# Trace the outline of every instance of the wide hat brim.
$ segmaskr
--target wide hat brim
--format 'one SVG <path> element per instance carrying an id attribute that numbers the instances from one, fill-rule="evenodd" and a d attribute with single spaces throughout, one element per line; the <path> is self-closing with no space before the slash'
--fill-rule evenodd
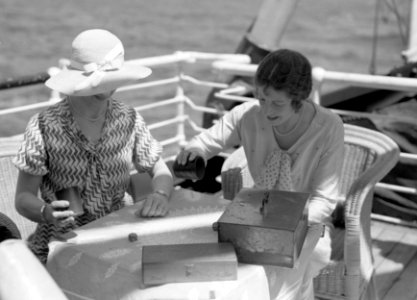
<path id="1" fill-rule="evenodd" d="M 82 71 L 74 69 L 65 69 L 55 75 L 51 76 L 44 84 L 51 89 L 70 96 L 89 96 L 103 93 L 115 90 L 118 88 L 135 83 L 140 80 L 147 77 L 152 73 L 151 69 L 143 66 L 131 65 L 125 64 L 117 70 L 109 70 L 103 71 L 103 77 L 100 81 L 97 86 L 89 85 L 89 84 L 81 89 L 76 89 L 81 85 L 87 81 L 92 74 Z"/>

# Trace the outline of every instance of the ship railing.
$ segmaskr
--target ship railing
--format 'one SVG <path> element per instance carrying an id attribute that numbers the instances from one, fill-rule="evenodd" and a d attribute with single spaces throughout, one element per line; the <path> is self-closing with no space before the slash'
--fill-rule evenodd
<path id="1" fill-rule="evenodd" d="M 126 61 L 125 64 L 134 65 L 141 65 L 150 67 L 155 71 L 161 68 L 173 67 L 174 75 L 170 77 L 160 78 L 154 79 L 144 82 L 123 87 L 117 90 L 118 95 L 134 91 L 158 89 L 169 86 L 175 86 L 175 93 L 169 98 L 146 101 L 142 97 L 139 102 L 149 102 L 145 104 L 134 105 L 135 109 L 140 112 L 147 112 L 154 115 L 158 114 L 158 108 L 172 106 L 176 106 L 176 112 L 173 117 L 153 122 L 147 122 L 148 126 L 150 130 L 167 129 L 172 129 L 174 125 L 176 129 L 174 134 L 168 137 L 158 139 L 164 147 L 172 145 L 176 148 L 185 145 L 187 141 L 186 126 L 189 126 L 188 135 L 198 133 L 204 129 L 194 119 L 187 114 L 187 107 L 193 112 L 221 115 L 221 112 L 217 109 L 211 108 L 198 104 L 190 98 L 186 91 L 185 85 L 189 84 L 202 87 L 223 89 L 228 87 L 228 84 L 224 83 L 219 80 L 215 81 L 201 80 L 183 72 L 187 65 L 199 65 L 208 70 L 210 69 L 210 64 L 214 61 L 225 61 L 243 64 L 250 63 L 250 56 L 242 54 L 229 54 L 182 51 L 178 51 L 172 54 L 131 60 Z M 0 116 L 10 115 L 33 110 L 39 110 L 62 100 L 64 96 L 55 91 L 51 91 L 49 99 L 45 101 L 0 109 Z M 30 80 L 26 77 L 21 86 L 35 85 L 42 84 L 49 76 L 54 74 L 69 65 L 69 60 L 64 58 L 59 60 L 58 67 L 52 67 L 47 70 L 48 76 L 35 75 L 43 79 Z M 11 89 L 15 89 L 19 87 L 19 80 L 13 80 L 13 83 L 8 83 L 0 85 L 0 92 L 8 87 Z M 172 160 L 174 155 L 164 157 L 167 160 Z M 222 153 L 220 155 L 227 156 L 229 153 Z"/>
<path id="2" fill-rule="evenodd" d="M 232 83 L 233 85 L 225 83 L 225 79 L 232 76 L 253 77 L 256 71 L 257 65 L 251 64 L 249 56 L 242 54 L 226 54 L 180 51 L 169 55 L 150 57 L 126 61 L 126 64 L 147 66 L 155 70 L 167 67 L 174 67 L 173 76 L 155 79 L 121 88 L 117 92 L 118 94 L 148 90 L 160 89 L 167 86 L 175 87 L 172 97 L 161 99 L 153 99 L 145 104 L 141 103 L 134 105 L 136 110 L 142 113 L 152 112 L 157 113 L 162 106 L 166 110 L 168 106 L 173 106 L 174 115 L 170 118 L 165 117 L 161 120 L 146 121 L 151 131 L 160 130 L 174 130 L 173 134 L 158 138 L 165 149 L 172 149 L 165 153 L 165 160 L 173 160 L 177 150 L 183 146 L 191 136 L 203 130 L 199 123 L 202 119 L 201 114 L 205 113 L 210 114 L 221 115 L 225 112 L 218 108 L 208 107 L 204 103 L 206 96 L 203 100 L 193 99 L 191 95 L 193 90 L 203 87 L 210 89 L 216 88 L 215 97 L 227 101 L 239 102 L 253 101 L 254 98 L 246 96 L 249 92 L 247 84 Z M 313 70 L 314 86 L 312 96 L 314 101 L 320 104 L 323 84 L 328 83 L 342 83 L 347 85 L 406 92 L 417 93 L 417 79 L 327 71 L 316 66 Z M 53 91 L 47 101 L 14 107 L 0 109 L 0 116 L 14 114 L 19 112 L 43 108 L 61 100 L 63 96 Z M 361 117 L 365 117 L 375 121 L 379 118 L 410 122 L 415 125 L 416 121 L 405 116 L 383 115 L 363 112 L 340 110 L 334 110 L 337 114 Z M 377 183 L 376 189 L 384 189 L 408 194 L 417 195 L 417 188 L 384 183 Z M 211 80 L 197 78 L 192 72 L 187 69 L 187 65 L 200 65 L 215 79 Z M 401 152 L 399 161 L 413 166 L 417 166 L 417 154 Z M 58 67 L 53 67 L 48 70 L 49 75 L 68 65 L 68 60 L 60 59 Z M 200 114 L 198 122 L 195 117 L 195 113 Z M 227 157 L 227 152 L 220 154 Z M 188 89 L 189 84 L 192 88 Z"/>

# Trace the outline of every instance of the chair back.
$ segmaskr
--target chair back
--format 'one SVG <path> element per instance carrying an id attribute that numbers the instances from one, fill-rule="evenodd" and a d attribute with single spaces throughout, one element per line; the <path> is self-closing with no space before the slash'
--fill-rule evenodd
<path id="1" fill-rule="evenodd" d="M 25 240 L 34 232 L 37 224 L 20 215 L 15 208 L 15 200 L 14 202 L 18 172 L 17 168 L 13 165 L 12 160 L 17 152 L 23 136 L 17 136 L 13 137 L 0 139 L 0 212 L 12 220 L 17 226 L 20 232 L 21 238 Z M 8 218 L 0 218 L 0 222 L 5 220 Z M 4 224 L 2 226 L 10 226 Z"/>
<path id="2" fill-rule="evenodd" d="M 384 134 L 377 131 L 354 125 L 345 124 L 345 151 L 340 184 L 342 199 L 335 211 L 334 218 L 334 224 L 344 224 L 342 229 L 335 230 L 332 235 L 332 246 L 331 263 L 325 268 L 320 273 L 314 280 L 314 288 L 316 296 L 325 298 L 358 299 L 369 292 L 369 299 L 374 299 L 376 294 L 375 283 L 373 277 L 374 271 L 372 250 L 371 227 L 371 214 L 373 202 L 373 195 L 375 184 L 383 179 L 398 161 L 400 152 L 397 144 L 390 138 Z"/>
<path id="3" fill-rule="evenodd" d="M 374 133 L 366 128 L 364 132 L 369 131 L 368 134 L 364 135 L 359 138 L 358 134 L 360 133 L 364 134 L 363 128 L 358 126 L 345 124 L 344 157 L 339 185 L 341 194 L 339 201 L 333 214 L 333 223 L 339 227 L 344 228 L 345 224 L 345 201 L 348 193 L 354 181 L 358 179 L 362 173 L 370 167 L 374 161 L 377 154 L 374 149 L 373 142 L 364 144 L 366 137 L 373 136 L 375 137 Z"/>
<path id="4" fill-rule="evenodd" d="M 398 162 L 400 151 L 398 146 L 391 138 L 384 134 L 377 131 L 354 125 L 345 124 L 345 157 L 342 171 L 341 186 L 342 195 L 350 201 L 345 204 L 345 215 L 356 215 L 360 212 L 362 221 L 370 222 L 370 217 L 372 206 L 372 201 L 364 201 L 359 204 L 352 193 L 355 191 L 367 192 L 367 197 L 373 198 L 374 187 L 377 182 L 381 181 Z"/>

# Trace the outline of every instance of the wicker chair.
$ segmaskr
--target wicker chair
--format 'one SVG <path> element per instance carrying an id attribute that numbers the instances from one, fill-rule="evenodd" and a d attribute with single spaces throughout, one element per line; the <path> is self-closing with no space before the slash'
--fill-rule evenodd
<path id="1" fill-rule="evenodd" d="M 16 238 L 20 237 L 25 240 L 35 231 L 36 223 L 30 221 L 22 216 L 16 211 L 14 201 L 17 178 L 18 171 L 11 161 L 16 154 L 21 141 L 21 135 L 9 138 L 1 138 L 0 141 L 0 217 L 0 226 L 9 230 Z M 16 225 L 19 231 L 17 234 L 16 230 Z"/>
<path id="2" fill-rule="evenodd" d="M 315 297 L 325 299 L 378 299 L 375 284 L 370 228 L 373 193 L 373 189 L 376 183 L 382 179 L 394 166 L 397 162 L 399 157 L 399 148 L 390 138 L 379 132 L 357 126 L 345 124 L 345 152 L 341 184 L 341 189 L 344 196 L 344 200 L 335 211 L 333 223 L 345 225 L 336 227 L 332 239 L 332 248 L 331 263 L 323 269 L 314 280 Z M 227 158 L 222 168 L 222 180 L 223 194 L 226 199 L 232 199 L 237 192 L 242 186 L 246 187 L 254 185 L 245 162 L 246 160 L 243 150 L 240 148 Z"/>

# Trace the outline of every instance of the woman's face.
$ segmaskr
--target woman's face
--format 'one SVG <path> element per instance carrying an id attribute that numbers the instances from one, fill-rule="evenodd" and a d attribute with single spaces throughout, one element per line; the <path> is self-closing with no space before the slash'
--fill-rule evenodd
<path id="1" fill-rule="evenodd" d="M 256 97 L 259 101 L 261 105 L 262 111 L 266 118 L 271 122 L 273 126 L 281 125 L 290 119 L 295 113 L 295 111 L 291 104 L 292 100 L 286 91 L 282 90 L 277 90 L 271 87 L 264 88 L 260 87 L 256 89 Z"/>
<path id="2" fill-rule="evenodd" d="M 109 99 L 114 93 L 116 91 L 108 91 L 110 92 L 100 93 L 102 94 L 98 94 L 91 96 L 96 100 L 97 100 L 101 101 Z"/>

